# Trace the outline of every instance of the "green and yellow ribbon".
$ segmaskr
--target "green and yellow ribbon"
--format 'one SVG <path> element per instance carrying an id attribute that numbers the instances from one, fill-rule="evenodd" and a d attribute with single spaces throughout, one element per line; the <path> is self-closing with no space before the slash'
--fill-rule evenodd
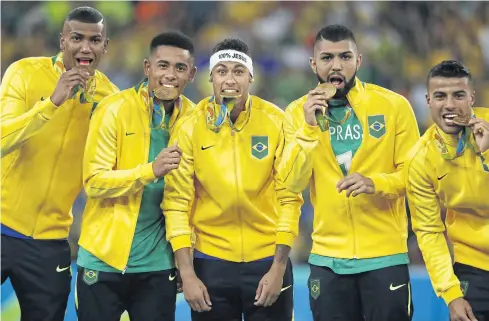
<path id="1" fill-rule="evenodd" d="M 154 93 L 150 93 L 148 87 L 148 79 L 146 78 L 134 87 L 134 88 L 145 104 L 151 112 L 152 117 L 151 120 L 151 126 L 154 128 L 160 128 L 166 130 L 170 130 L 172 126 L 171 126 L 165 122 L 165 109 L 161 107 L 158 103 L 155 103 Z M 180 109 L 181 100 L 179 96 L 175 101 L 175 106 L 180 106 L 179 109 Z"/>
<path id="2" fill-rule="evenodd" d="M 246 108 L 246 118 L 244 123 L 241 128 L 237 128 L 230 118 L 230 114 L 234 107 L 234 102 L 227 103 L 223 98 L 223 103 L 219 104 L 215 102 L 215 98 L 213 95 L 209 100 L 207 105 L 206 114 L 206 120 L 207 128 L 216 133 L 220 131 L 225 122 L 227 121 L 229 125 L 234 132 L 240 132 L 245 126 L 248 122 L 250 118 L 251 114 L 252 103 L 251 96 L 249 96 L 245 104 Z"/>

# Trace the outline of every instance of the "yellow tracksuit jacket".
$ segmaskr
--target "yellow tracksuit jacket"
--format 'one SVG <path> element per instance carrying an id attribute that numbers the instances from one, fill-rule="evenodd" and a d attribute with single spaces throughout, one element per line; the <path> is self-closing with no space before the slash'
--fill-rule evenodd
<path id="1" fill-rule="evenodd" d="M 407 252 L 407 219 L 404 199 L 405 189 L 401 171 L 406 156 L 419 137 L 418 128 L 412 108 L 406 99 L 395 93 L 375 85 L 362 83 L 357 79 L 356 84 L 346 96 L 363 128 L 363 140 L 352 160 L 350 173 L 357 172 L 372 179 L 375 184 L 375 195 L 362 194 L 355 197 L 346 198 L 346 190 L 339 194 L 335 186 L 344 177 L 331 147 L 329 131 L 321 132 L 318 126 L 310 126 L 305 122 L 303 105 L 306 101 L 306 95 L 291 103 L 285 111 L 284 129 L 286 142 L 283 158 L 279 171 L 281 179 L 290 191 L 301 192 L 310 184 L 311 190 L 311 200 L 314 208 L 313 241 L 312 253 L 336 258 L 357 259 L 372 258 Z M 298 227 L 288 224 L 297 221 L 282 215 L 279 225 L 286 230 L 294 231 Z"/>
<path id="2" fill-rule="evenodd" d="M 182 160 L 178 169 L 171 172 L 167 175 L 162 209 L 166 219 L 167 238 L 171 243 L 174 251 L 191 245 L 191 225 L 195 234 L 195 248 L 199 251 L 211 256 L 234 262 L 247 262 L 275 255 L 275 244 L 292 245 L 298 230 L 284 230 L 276 224 L 280 216 L 285 216 L 293 220 L 290 225 L 297 225 L 302 199 L 297 193 L 288 192 L 276 178 L 276 169 L 283 151 L 284 141 L 282 129 L 283 111 L 274 105 L 255 96 L 249 96 L 246 109 L 251 108 L 249 122 L 244 110 L 235 122 L 238 129 L 245 125 L 241 131 L 235 133 L 226 122 L 218 134 L 207 128 L 206 121 L 207 97 L 198 104 L 194 113 L 182 122 L 175 135 L 170 138 L 171 142 L 177 141 L 183 152 Z"/>
<path id="3" fill-rule="evenodd" d="M 83 217 L 79 245 L 107 264 L 121 271 L 126 267 L 137 222 L 144 186 L 156 179 L 152 167 L 152 160 L 148 160 L 151 132 L 150 124 L 152 112 L 134 88 L 129 88 L 102 101 L 93 116 L 89 131 L 83 164 L 83 175 L 84 185 L 87 196 L 87 201 Z M 170 121 L 170 135 L 173 134 L 178 119 L 189 112 L 194 108 L 194 104 L 184 96 L 180 96 L 181 103 L 180 108 L 175 108 Z"/>
<path id="4" fill-rule="evenodd" d="M 54 91 L 60 76 L 54 68 L 52 58 L 46 57 L 24 58 L 12 64 L 5 73 L 0 87 L 1 159 L 1 223 L 20 233 L 38 239 L 58 239 L 67 238 L 72 221 L 71 207 L 82 188 L 82 157 L 92 111 L 100 100 L 118 90 L 102 72 L 96 71 L 96 86 L 95 103 L 80 103 L 79 93 L 57 108 L 49 98 Z"/>
<path id="5" fill-rule="evenodd" d="M 449 238 L 454 246 L 455 261 L 481 269 L 489 271 L 489 150 L 478 156 L 472 148 L 466 148 L 463 155 L 453 160 L 445 160 L 441 155 L 435 135 L 439 134 L 446 143 L 449 150 L 454 154 L 457 144 L 457 136 L 449 135 L 438 129 L 436 125 L 432 125 L 418 142 L 411 152 L 405 168 L 406 187 L 409 203 L 413 229 L 416 234 L 433 286 L 437 295 L 442 297 L 447 304 L 459 297 L 463 296 L 460 287 L 460 283 L 453 271 L 451 258 L 444 235 L 446 223 Z M 489 121 L 489 108 L 474 108 L 475 117 Z M 444 225 L 441 216 L 441 205 L 447 209 L 446 221 Z"/>

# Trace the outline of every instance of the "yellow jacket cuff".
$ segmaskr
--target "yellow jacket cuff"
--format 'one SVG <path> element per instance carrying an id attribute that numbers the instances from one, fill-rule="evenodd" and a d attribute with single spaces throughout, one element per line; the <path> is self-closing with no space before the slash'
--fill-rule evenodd
<path id="1" fill-rule="evenodd" d="M 153 172 L 152 163 L 147 163 L 149 164 L 142 165 L 141 168 L 141 178 L 144 185 L 148 184 L 155 180 L 157 178 Z"/>
<path id="2" fill-rule="evenodd" d="M 172 246 L 173 252 L 175 252 L 180 249 L 185 248 L 191 248 L 191 236 L 187 234 L 183 235 L 181 235 L 174 237 L 169 240 Z"/>
<path id="3" fill-rule="evenodd" d="M 441 296 L 447 305 L 447 306 L 454 300 L 458 298 L 463 297 L 463 294 L 459 284 L 458 284 L 454 286 L 448 289 L 448 290 L 441 294 Z"/>
<path id="4" fill-rule="evenodd" d="M 319 126 L 312 126 L 305 122 L 302 128 L 299 132 L 299 134 L 302 130 L 302 135 L 298 135 L 302 138 L 307 138 L 311 140 L 318 140 L 319 138 L 320 131 Z"/>
<path id="5" fill-rule="evenodd" d="M 389 191 L 389 183 L 387 179 L 384 175 L 385 174 L 374 174 L 369 177 L 373 182 L 374 183 L 375 193 L 377 195 L 383 195 Z"/>
<path id="6" fill-rule="evenodd" d="M 41 104 L 39 112 L 40 115 L 47 120 L 51 119 L 54 115 L 54 114 L 58 109 L 58 107 L 52 103 L 51 99 L 49 97 L 41 102 Z"/>
<path id="7" fill-rule="evenodd" d="M 277 232 L 276 244 L 279 245 L 286 245 L 290 247 L 292 247 L 294 242 L 295 237 L 292 233 L 286 232 Z"/>

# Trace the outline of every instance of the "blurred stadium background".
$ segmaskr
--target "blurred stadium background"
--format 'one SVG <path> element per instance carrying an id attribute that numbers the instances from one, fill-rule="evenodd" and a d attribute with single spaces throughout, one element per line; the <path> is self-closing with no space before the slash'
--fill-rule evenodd
<path id="1" fill-rule="evenodd" d="M 489 106 L 489 2 L 300 2 L 213 2 L 203 1 L 183 2 L 92 1 L 78 2 L 11 2 L 1 1 L 1 75 L 12 62 L 28 56 L 53 56 L 59 51 L 59 35 L 64 17 L 74 7 L 88 5 L 99 9 L 108 19 L 109 50 L 100 67 L 120 89 L 128 88 L 143 78 L 142 62 L 147 54 L 150 40 L 159 32 L 170 29 L 182 31 L 193 38 L 196 48 L 196 63 L 200 71 L 194 82 L 187 87 L 186 95 L 196 102 L 211 93 L 207 75 L 208 61 L 213 46 L 225 37 L 237 37 L 247 42 L 251 49 L 256 71 L 252 92 L 284 108 L 293 100 L 303 95 L 315 85 L 316 79 L 309 68 L 308 61 L 316 32 L 326 24 L 338 23 L 347 25 L 354 31 L 360 50 L 364 54 L 363 64 L 358 75 L 362 80 L 384 86 L 407 97 L 413 106 L 422 133 L 431 123 L 429 112 L 425 102 L 425 77 L 430 67 L 444 59 L 458 59 L 471 69 L 475 79 L 478 106 Z M 441 301 L 435 297 L 423 266 L 423 262 L 415 239 L 410 231 L 409 246 L 413 281 L 414 321 L 447 320 L 446 309 Z M 295 321 L 311 320 L 306 285 L 308 270 L 306 263 L 311 243 L 312 207 L 305 191 L 306 202 L 302 210 L 301 234 L 293 251 L 293 258 L 296 267 L 295 280 Z M 1 319 L 5 321 L 20 321 L 18 304 L 9 284 L 2 286 Z M 85 198 L 81 194 L 73 209 L 75 220 L 70 238 L 74 257 L 76 257 L 81 215 Z M 190 320 L 187 306 L 180 294 L 177 306 L 177 320 Z M 73 302 L 70 300 L 66 320 L 76 320 Z"/>

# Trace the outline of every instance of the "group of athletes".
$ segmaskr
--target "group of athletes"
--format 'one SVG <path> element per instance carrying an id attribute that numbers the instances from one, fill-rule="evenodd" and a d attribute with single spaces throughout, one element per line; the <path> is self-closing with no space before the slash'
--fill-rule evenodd
<path id="1" fill-rule="evenodd" d="M 215 45 L 207 71 L 197 71 L 194 62 L 194 46 L 190 38 L 179 32 L 165 32 L 153 37 L 145 60 L 142 56 L 144 80 L 121 92 L 97 67 L 108 49 L 107 22 L 98 10 L 81 6 L 67 14 L 60 37 L 60 52 L 52 57 L 27 57 L 8 66 L 1 84 L 1 281 L 10 280 L 19 300 L 22 321 L 63 321 L 72 279 L 70 247 L 67 240 L 72 220 L 71 207 L 82 189 L 88 196 L 82 219 L 75 298 L 79 321 L 118 321 L 125 310 L 132 321 L 175 321 L 177 291 L 182 291 L 196 321 L 289 321 L 293 319 L 293 274 L 289 253 L 297 235 L 303 192 L 309 185 L 314 214 L 308 285 L 311 312 L 315 321 L 411 321 L 414 311 L 408 265 L 406 199 L 409 205 L 412 223 L 434 290 L 449 306 L 451 321 L 489 321 L 489 109 L 476 108 L 471 72 L 458 61 L 442 61 L 428 72 L 426 98 L 434 123 L 421 138 L 410 102 L 395 92 L 360 80 L 356 75 L 363 61 L 352 31 L 341 25 L 329 25 L 318 31 L 309 63 L 319 85 L 283 109 L 248 92 L 255 76 L 250 48 L 240 39 L 227 38 Z M 208 72 L 213 91 L 196 105 L 182 94 L 197 72 Z M 453 244 L 453 263 L 447 240 Z M 441 207 L 448 209 L 443 222 Z"/>

